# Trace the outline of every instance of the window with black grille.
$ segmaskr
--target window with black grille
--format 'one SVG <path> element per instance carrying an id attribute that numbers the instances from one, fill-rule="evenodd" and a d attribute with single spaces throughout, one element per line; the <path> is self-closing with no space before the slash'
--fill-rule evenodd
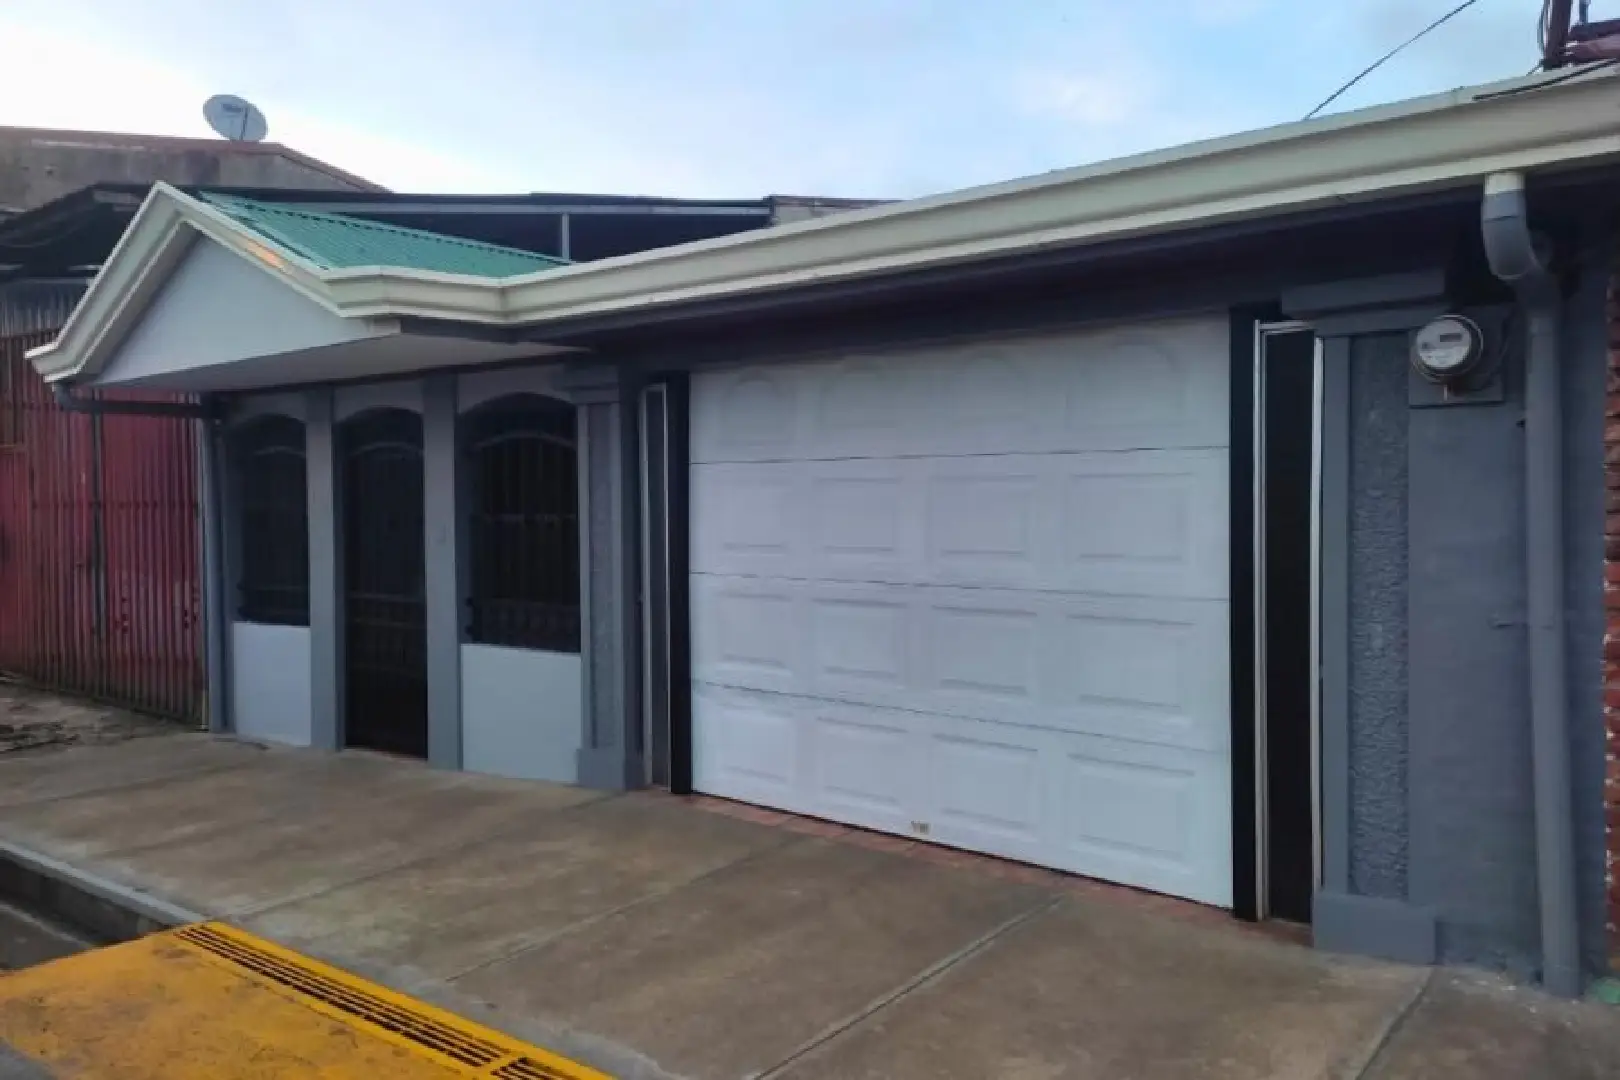
<path id="1" fill-rule="evenodd" d="M 471 642 L 575 653 L 580 651 L 579 552 L 575 414 L 572 404 L 525 393 L 497 399 L 467 414 L 461 422 L 470 510 L 468 524 L 468 638 Z"/>
<path id="2" fill-rule="evenodd" d="M 298 626 L 309 625 L 309 573 L 305 433 L 302 422 L 281 415 L 254 419 L 232 433 L 230 444 L 236 481 L 236 504 L 238 508 L 238 617 L 251 622 Z"/>

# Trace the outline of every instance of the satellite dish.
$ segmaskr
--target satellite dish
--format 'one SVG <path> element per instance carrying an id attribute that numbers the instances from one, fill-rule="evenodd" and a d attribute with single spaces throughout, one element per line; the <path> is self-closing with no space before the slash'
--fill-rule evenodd
<path id="1" fill-rule="evenodd" d="M 226 139 L 233 141 L 256 142 L 264 140 L 268 132 L 267 122 L 263 113 L 255 106 L 239 96 L 228 94 L 218 94 L 208 99 L 203 108 L 203 114 L 214 131 Z"/>

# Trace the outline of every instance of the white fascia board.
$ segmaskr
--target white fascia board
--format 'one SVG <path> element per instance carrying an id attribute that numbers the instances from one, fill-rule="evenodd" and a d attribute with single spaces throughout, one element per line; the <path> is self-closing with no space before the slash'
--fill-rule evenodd
<path id="1" fill-rule="evenodd" d="M 532 325 L 569 317 L 802 286 L 1152 234 L 1466 185 L 1501 170 L 1549 170 L 1620 158 L 1620 78 L 1610 69 L 1505 96 L 1499 92 L 1533 86 L 1547 76 L 1464 91 L 1132 157 L 1029 179 L 507 280 L 507 307 L 513 322 Z"/>
<path id="2" fill-rule="evenodd" d="M 338 312 L 348 317 L 408 316 L 487 325 L 505 325 L 511 322 L 506 306 L 506 293 L 499 279 L 376 266 L 329 271 L 322 275 L 322 285 Z"/>

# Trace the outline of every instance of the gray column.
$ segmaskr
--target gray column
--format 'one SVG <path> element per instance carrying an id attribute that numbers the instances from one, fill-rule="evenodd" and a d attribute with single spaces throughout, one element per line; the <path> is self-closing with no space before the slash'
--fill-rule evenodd
<path id="1" fill-rule="evenodd" d="M 641 785 L 638 658 L 639 650 L 636 468 L 635 389 L 612 366 L 600 365 L 568 372 L 565 385 L 578 410 L 581 555 L 582 676 L 583 722 L 578 763 L 579 784 L 593 788 L 620 790 Z"/>
<path id="2" fill-rule="evenodd" d="M 1323 341 L 1324 370 L 1321 479 L 1320 742 L 1322 877 L 1313 905 L 1313 936 L 1318 947 L 1420 963 L 1433 962 L 1438 946 L 1436 912 L 1412 903 L 1406 887 L 1409 799 L 1406 781 L 1408 718 L 1406 695 L 1406 577 L 1404 440 L 1384 440 L 1375 420 L 1406 427 L 1405 333 L 1444 311 L 1445 274 L 1431 271 L 1328 283 L 1291 290 L 1281 300 L 1287 314 L 1310 323 Z M 1363 415 L 1369 403 L 1354 400 L 1359 350 L 1396 384 L 1377 417 Z M 1358 469 L 1357 451 L 1373 443 L 1401 467 L 1398 477 L 1381 468 Z"/>
<path id="3" fill-rule="evenodd" d="M 306 419 L 309 540 L 309 602 L 311 661 L 311 746 L 334 751 L 343 746 L 344 654 L 341 543 L 341 464 L 338 453 L 332 390 L 317 387 L 306 394 Z"/>
<path id="4" fill-rule="evenodd" d="M 452 374 L 429 377 L 423 387 L 425 566 L 425 599 L 428 705 L 428 760 L 434 766 L 451 770 L 462 767 L 461 718 L 461 654 L 462 600 L 459 564 L 461 509 L 458 498 L 458 477 L 456 376 Z"/>

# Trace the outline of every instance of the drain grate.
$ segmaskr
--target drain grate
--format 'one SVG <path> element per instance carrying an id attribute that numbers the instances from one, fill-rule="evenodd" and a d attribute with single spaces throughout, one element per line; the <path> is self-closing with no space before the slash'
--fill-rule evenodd
<path id="1" fill-rule="evenodd" d="M 367 1025 L 410 1047 L 427 1050 L 463 1068 L 469 1075 L 495 1077 L 504 1080 L 610 1080 L 604 1074 L 516 1041 L 450 1014 L 423 1004 L 220 923 L 202 923 L 171 931 L 172 938 L 240 971 L 296 993 L 302 1000 L 339 1019 Z"/>
<path id="2" fill-rule="evenodd" d="M 523 1057 L 493 1069 L 491 1075 L 502 1080 L 573 1080 L 574 1074 L 559 1071 L 531 1058 Z"/>

